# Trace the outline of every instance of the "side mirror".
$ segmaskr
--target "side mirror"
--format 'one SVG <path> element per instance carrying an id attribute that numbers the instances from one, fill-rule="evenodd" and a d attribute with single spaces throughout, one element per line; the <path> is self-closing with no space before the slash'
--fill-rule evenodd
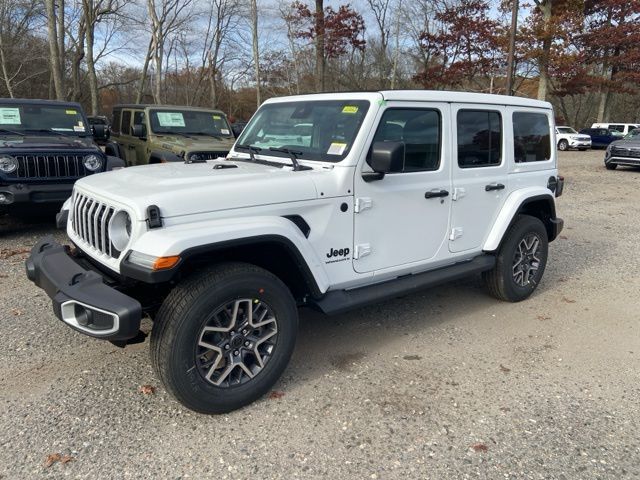
<path id="1" fill-rule="evenodd" d="M 104 125 L 94 125 L 93 124 L 92 129 L 93 136 L 95 140 L 104 140 L 108 139 L 109 135 L 108 128 Z"/>
<path id="2" fill-rule="evenodd" d="M 132 134 L 134 137 L 141 138 L 145 138 L 146 136 L 146 129 L 145 125 L 141 124 L 137 124 L 132 126 Z"/>
<path id="3" fill-rule="evenodd" d="M 364 181 L 380 180 L 388 173 L 396 173 L 404 171 L 405 153 L 405 146 L 404 142 L 389 142 L 376 142 L 372 145 L 370 155 L 367 161 L 370 167 L 374 170 L 374 174 L 363 174 Z"/>

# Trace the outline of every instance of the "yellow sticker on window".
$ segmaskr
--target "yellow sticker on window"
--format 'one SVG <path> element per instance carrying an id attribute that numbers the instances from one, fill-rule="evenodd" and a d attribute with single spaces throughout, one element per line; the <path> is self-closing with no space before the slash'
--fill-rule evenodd
<path id="1" fill-rule="evenodd" d="M 69 115 L 76 115 L 77 113 L 77 111 L 75 110 L 66 110 L 66 114 Z"/>
<path id="2" fill-rule="evenodd" d="M 219 115 L 213 115 L 214 120 L 220 120 L 223 118 Z"/>
<path id="3" fill-rule="evenodd" d="M 358 107 L 356 106 L 344 106 L 342 110 L 342 113 L 354 114 L 357 113 L 358 109 Z"/>

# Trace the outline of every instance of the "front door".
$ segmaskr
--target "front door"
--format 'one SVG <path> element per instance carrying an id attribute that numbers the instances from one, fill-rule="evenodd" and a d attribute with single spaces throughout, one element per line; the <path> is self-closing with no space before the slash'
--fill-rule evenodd
<path id="1" fill-rule="evenodd" d="M 399 103 L 389 102 L 386 109 L 379 113 L 376 132 L 370 139 L 370 146 L 374 142 L 403 142 L 405 146 L 405 164 L 402 172 L 385 175 L 383 179 L 366 182 L 360 172 L 355 175 L 354 250 L 353 255 L 354 269 L 358 272 L 369 272 L 429 260 L 445 245 L 451 199 L 450 165 L 445 153 L 450 142 L 449 130 L 445 127 L 449 114 L 449 105 L 442 103 Z M 364 164 L 363 171 L 370 171 L 369 165 Z"/>
<path id="2" fill-rule="evenodd" d="M 503 127 L 506 121 L 503 117 L 504 111 L 500 107 L 480 108 L 476 105 L 457 105 L 452 108 L 452 122 L 451 129 L 454 133 L 453 182 L 451 217 L 451 229 L 449 233 L 449 251 L 454 252 L 462 252 L 468 250 L 479 250 L 503 203 L 508 190 L 508 166 L 506 155 Z"/>

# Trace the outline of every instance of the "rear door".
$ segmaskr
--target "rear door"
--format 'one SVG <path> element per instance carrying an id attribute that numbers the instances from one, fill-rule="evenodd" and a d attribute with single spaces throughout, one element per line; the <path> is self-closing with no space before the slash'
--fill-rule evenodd
<path id="1" fill-rule="evenodd" d="M 125 156 L 125 159 L 127 166 L 136 165 L 136 157 L 134 139 L 136 138 L 131 135 L 132 119 L 132 110 L 127 108 L 122 110 L 121 130 L 120 135 L 120 142 L 122 151 Z"/>
<path id="2" fill-rule="evenodd" d="M 148 139 L 146 135 L 141 138 L 131 136 L 131 143 L 133 146 L 133 155 L 135 158 L 135 164 L 138 165 L 147 163 L 148 153 L 147 151 Z M 132 125 L 142 125 L 145 132 L 146 132 L 145 114 L 144 110 L 133 110 L 133 114 Z"/>
<path id="3" fill-rule="evenodd" d="M 505 107 L 457 104 L 452 106 L 451 129 L 454 134 L 453 148 L 453 183 L 451 215 L 451 228 L 449 232 L 449 251 L 454 252 L 461 252 L 469 250 L 479 250 L 505 199 L 508 188 L 508 163 L 506 159 L 504 124 Z"/>

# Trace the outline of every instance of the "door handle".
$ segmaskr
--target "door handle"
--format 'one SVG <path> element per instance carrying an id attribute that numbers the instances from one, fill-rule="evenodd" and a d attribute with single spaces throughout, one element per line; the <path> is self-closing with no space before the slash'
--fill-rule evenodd
<path id="1" fill-rule="evenodd" d="M 427 191 L 425 194 L 425 198 L 427 199 L 441 197 L 445 197 L 449 195 L 449 192 L 445 190 L 430 190 L 432 191 Z"/>
<path id="2" fill-rule="evenodd" d="M 501 190 L 505 188 L 505 187 L 506 186 L 500 183 L 495 183 L 493 184 L 489 184 L 485 186 L 485 191 L 490 192 L 488 191 Z"/>

